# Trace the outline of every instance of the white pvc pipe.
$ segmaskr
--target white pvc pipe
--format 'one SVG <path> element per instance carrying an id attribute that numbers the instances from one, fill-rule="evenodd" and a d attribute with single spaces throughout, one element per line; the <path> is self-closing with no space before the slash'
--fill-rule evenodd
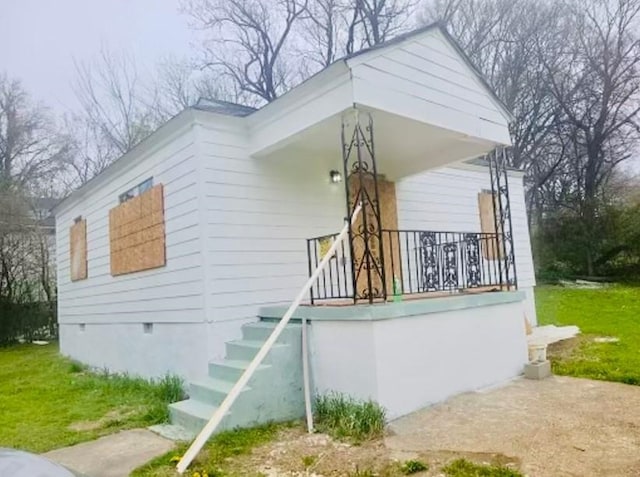
<path id="1" fill-rule="evenodd" d="M 187 468 L 208 440 L 229 410 L 230 408 L 271 349 L 298 307 L 347 234 L 361 210 L 362 204 L 358 204 L 352 215 L 350 223 L 346 224 L 320 263 L 300 291 L 280 321 L 241 376 L 201 431 L 176 466 L 178 473 L 182 474 Z"/>
<path id="2" fill-rule="evenodd" d="M 310 381 L 309 374 L 308 346 L 307 327 L 307 319 L 303 315 L 302 322 L 302 359 L 303 373 L 304 393 L 306 420 L 308 433 L 313 433 L 314 426 L 313 425 L 313 419 L 311 399 Z"/>

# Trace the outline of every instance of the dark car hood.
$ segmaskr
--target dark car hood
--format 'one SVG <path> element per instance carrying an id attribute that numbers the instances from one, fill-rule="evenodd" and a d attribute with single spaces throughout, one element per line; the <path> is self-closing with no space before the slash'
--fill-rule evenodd
<path id="1" fill-rule="evenodd" d="M 5 477 L 84 477 L 67 469 L 40 456 L 21 451 L 10 449 L 0 448 L 0 476 Z"/>

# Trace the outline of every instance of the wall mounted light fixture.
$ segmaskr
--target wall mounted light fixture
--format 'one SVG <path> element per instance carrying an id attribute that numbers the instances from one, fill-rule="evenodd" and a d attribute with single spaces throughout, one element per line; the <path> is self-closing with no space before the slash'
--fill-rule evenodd
<path id="1" fill-rule="evenodd" d="M 333 183 L 338 183 L 342 181 L 342 175 L 339 171 L 335 170 L 331 170 L 330 173 L 330 181 Z"/>

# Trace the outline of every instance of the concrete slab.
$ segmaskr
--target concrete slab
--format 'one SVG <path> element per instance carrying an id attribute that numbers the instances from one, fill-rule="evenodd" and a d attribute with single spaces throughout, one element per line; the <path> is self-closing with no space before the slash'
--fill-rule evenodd
<path id="1" fill-rule="evenodd" d="M 617 383 L 553 376 L 543 380 L 518 379 L 500 388 L 457 396 L 442 403 L 406 416 L 390 424 L 392 435 L 386 439 L 386 444 L 391 450 L 401 452 L 422 452 L 439 451 L 459 453 L 478 453 L 501 454 L 521 464 L 521 469 L 526 475 L 538 477 L 640 476 L 640 387 Z"/>
<path id="2" fill-rule="evenodd" d="M 145 429 L 134 429 L 103 437 L 96 440 L 48 452 L 43 455 L 51 460 L 90 477 L 128 477 L 131 471 L 158 456 L 170 451 L 174 446 L 173 442 Z"/>
<path id="3" fill-rule="evenodd" d="M 193 440 L 197 435 L 183 427 L 178 425 L 166 424 L 157 425 L 151 426 L 148 429 L 164 438 L 168 439 L 172 441 L 181 442 L 189 442 Z"/>

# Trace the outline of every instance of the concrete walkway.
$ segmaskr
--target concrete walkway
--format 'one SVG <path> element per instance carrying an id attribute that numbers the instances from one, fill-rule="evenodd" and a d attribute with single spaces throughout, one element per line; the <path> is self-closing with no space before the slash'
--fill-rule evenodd
<path id="1" fill-rule="evenodd" d="M 521 470 L 528 476 L 541 477 L 640 476 L 640 387 L 614 383 L 564 377 L 552 377 L 541 381 L 519 379 L 500 388 L 457 396 L 443 403 L 406 416 L 391 424 L 392 435 L 386 439 L 387 447 L 396 452 L 428 453 L 437 451 L 476 454 L 498 454 L 521 464 Z"/>
<path id="2" fill-rule="evenodd" d="M 48 452 L 44 456 L 51 460 L 90 477 L 128 477 L 131 471 L 152 459 L 168 452 L 174 447 L 174 443 L 145 429 L 135 429 L 121 432 L 77 445 Z"/>

